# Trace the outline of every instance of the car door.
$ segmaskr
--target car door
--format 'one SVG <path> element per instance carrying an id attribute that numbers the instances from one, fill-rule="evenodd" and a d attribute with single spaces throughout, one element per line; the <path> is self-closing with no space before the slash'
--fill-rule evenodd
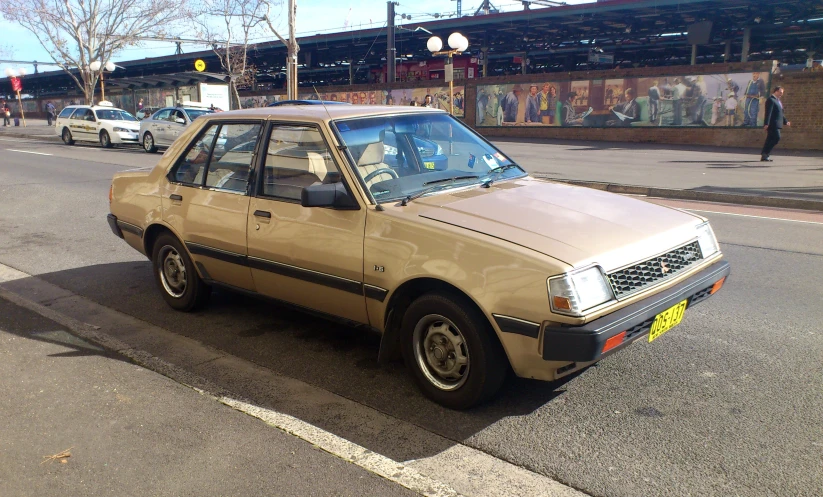
<path id="1" fill-rule="evenodd" d="M 83 108 L 74 112 L 69 121 L 70 121 L 69 128 L 74 139 L 81 141 L 96 141 L 96 134 L 92 135 L 95 130 L 95 124 L 93 112 L 91 109 Z"/>
<path id="2" fill-rule="evenodd" d="M 309 124 L 272 124 L 261 151 L 262 156 L 255 195 L 251 198 L 248 220 L 248 258 L 257 291 L 268 296 L 359 322 L 368 323 L 363 286 L 363 246 L 366 213 L 364 209 L 346 210 L 301 207 L 302 187 L 320 183 L 342 182 L 340 171 L 319 128 Z"/>
<path id="3" fill-rule="evenodd" d="M 181 237 L 204 278 L 242 289 L 254 290 L 254 283 L 247 263 L 246 234 L 249 203 L 248 186 L 253 168 L 257 142 L 262 128 L 262 121 L 225 122 L 218 121 L 205 126 L 171 170 L 162 195 L 163 218 Z M 214 145 L 218 140 L 230 145 L 226 148 L 218 150 Z"/>
<path id="4" fill-rule="evenodd" d="M 186 119 L 182 112 L 178 109 L 173 109 L 167 119 L 167 123 L 164 135 L 164 140 L 170 145 L 177 139 L 184 130 L 186 126 Z M 178 120 L 182 120 L 182 122 L 178 122 Z"/>
<path id="5" fill-rule="evenodd" d="M 168 119 L 173 109 L 169 108 L 165 108 L 160 110 L 151 117 L 146 129 L 151 133 L 154 140 L 155 145 L 165 147 L 169 145 L 165 138 L 165 134 L 168 123 Z"/>

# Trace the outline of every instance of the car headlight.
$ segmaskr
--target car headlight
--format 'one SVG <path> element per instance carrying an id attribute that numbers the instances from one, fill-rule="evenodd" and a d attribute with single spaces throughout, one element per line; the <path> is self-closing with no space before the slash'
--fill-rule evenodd
<path id="1" fill-rule="evenodd" d="M 698 242 L 703 258 L 707 258 L 720 250 L 715 236 L 709 222 L 705 222 L 697 227 L 697 232 Z"/>
<path id="2" fill-rule="evenodd" d="M 136 133 L 137 131 L 125 128 L 119 127 L 113 127 L 113 131 L 116 132 L 123 132 Z"/>
<path id="3" fill-rule="evenodd" d="M 600 267 L 595 266 L 578 271 L 568 273 L 548 279 L 550 303 L 553 312 L 561 314 L 580 316 L 587 310 L 615 299 L 613 293 Z"/>

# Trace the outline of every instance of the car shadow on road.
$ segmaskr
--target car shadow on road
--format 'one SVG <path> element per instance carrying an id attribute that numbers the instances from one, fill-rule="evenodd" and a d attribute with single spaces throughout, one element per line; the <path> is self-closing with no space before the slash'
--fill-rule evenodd
<path id="1" fill-rule="evenodd" d="M 504 418 L 529 414 L 564 394 L 564 385 L 582 373 L 577 373 L 557 382 L 544 382 L 518 378 L 510 374 L 499 395 L 490 402 L 466 411 L 455 411 L 443 408 L 422 396 L 400 361 L 381 366 L 377 361 L 380 338 L 375 332 L 342 324 L 269 300 L 216 289 L 207 308 L 195 313 L 183 313 L 172 310 L 163 300 L 153 278 L 151 264 L 147 261 L 97 265 L 40 275 L 39 278 L 104 306 L 124 313 L 166 330 L 198 341 L 216 350 L 248 361 L 278 374 L 310 384 L 457 442 L 462 442 Z M 431 448 L 431 444 L 400 444 L 378 437 L 363 437 L 361 428 L 348 429 L 322 413 L 311 414 L 311 419 L 306 419 L 306 413 L 265 399 L 268 393 L 253 383 L 239 385 L 231 383 L 232 394 L 298 417 L 396 460 L 407 460 L 430 456 L 432 449 L 441 452 L 449 447 Z M 205 378 L 211 382 L 224 387 L 222 374 L 217 370 Z"/>

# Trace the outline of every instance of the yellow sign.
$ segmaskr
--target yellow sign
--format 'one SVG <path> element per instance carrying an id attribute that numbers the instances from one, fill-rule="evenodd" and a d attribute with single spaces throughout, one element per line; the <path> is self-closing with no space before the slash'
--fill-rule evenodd
<path id="1" fill-rule="evenodd" d="M 206 66 L 205 62 L 201 59 L 197 59 L 194 64 L 195 69 L 199 72 L 201 72 L 205 70 Z"/>

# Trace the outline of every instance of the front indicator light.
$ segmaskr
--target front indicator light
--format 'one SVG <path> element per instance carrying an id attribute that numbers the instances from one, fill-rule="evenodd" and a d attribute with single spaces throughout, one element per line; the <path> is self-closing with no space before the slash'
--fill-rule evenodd
<path id="1" fill-rule="evenodd" d="M 723 278 L 716 282 L 712 287 L 710 294 L 713 294 L 720 290 L 723 285 L 725 281 L 725 277 L 723 277 Z"/>
<path id="2" fill-rule="evenodd" d="M 605 343 L 603 348 L 602 353 L 605 353 L 623 343 L 626 336 L 626 331 L 624 331 L 608 339 Z"/>
<path id="3" fill-rule="evenodd" d="M 572 304 L 570 299 L 565 297 L 558 296 L 554 296 L 552 301 L 555 309 L 561 310 L 572 311 Z"/>

